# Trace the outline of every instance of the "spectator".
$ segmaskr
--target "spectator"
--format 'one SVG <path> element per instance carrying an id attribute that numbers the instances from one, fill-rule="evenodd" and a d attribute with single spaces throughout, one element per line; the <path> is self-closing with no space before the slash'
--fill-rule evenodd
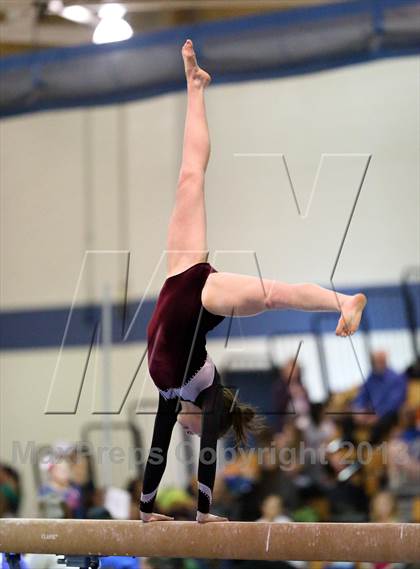
<path id="1" fill-rule="evenodd" d="M 89 447 L 82 445 L 75 445 L 69 444 L 65 456 L 68 461 L 70 469 L 70 473 L 69 480 L 73 487 L 79 490 L 81 497 L 80 504 L 75 513 L 75 517 L 80 518 L 85 517 L 86 512 L 93 504 L 93 499 L 95 492 L 94 483 L 92 479 L 92 474 L 89 463 Z"/>
<path id="2" fill-rule="evenodd" d="M 273 522 L 280 523 L 293 521 L 283 513 L 283 502 L 280 496 L 276 495 L 269 495 L 263 500 L 261 508 L 261 512 L 262 516 L 256 521 L 261 522 Z"/>
<path id="3" fill-rule="evenodd" d="M 388 366 L 387 355 L 385 351 L 376 351 L 371 354 L 371 360 L 372 370 L 366 381 L 361 387 L 358 394 L 353 402 L 352 407 L 353 412 L 366 414 L 355 415 L 355 421 L 360 425 L 372 427 L 370 438 L 373 444 L 380 442 L 389 432 L 391 428 L 396 422 L 398 415 L 398 411 L 404 402 L 406 395 L 406 375 L 397 373 Z M 369 412 L 374 413 L 369 416 Z"/>
<path id="4" fill-rule="evenodd" d="M 390 491 L 380 491 L 371 499 L 370 521 L 377 523 L 392 523 L 398 521 L 397 509 L 397 505 L 395 497 Z"/>
<path id="5" fill-rule="evenodd" d="M 275 494 L 281 496 L 286 506 L 289 510 L 295 510 L 299 505 L 299 490 L 296 482 L 296 478 L 299 474 L 300 466 L 295 453 L 292 450 L 296 448 L 297 440 L 299 433 L 290 419 L 284 426 L 283 431 L 277 434 L 274 439 L 269 438 L 270 434 L 266 433 L 266 438 L 262 438 L 260 443 L 262 447 L 259 454 L 259 473 L 257 482 L 255 488 L 255 497 L 259 505 L 266 495 Z"/>
<path id="6" fill-rule="evenodd" d="M 273 395 L 276 411 L 278 413 L 277 432 L 282 431 L 289 415 L 295 415 L 297 418 L 309 414 L 310 408 L 309 398 L 302 382 L 302 374 L 300 366 L 296 363 L 295 359 L 291 358 L 279 370 L 279 378 L 274 384 Z"/>
<path id="7" fill-rule="evenodd" d="M 48 480 L 39 490 L 39 499 L 41 508 L 45 517 L 52 518 L 69 518 L 76 517 L 76 512 L 81 508 L 81 494 L 80 489 L 73 485 L 70 479 L 71 471 L 68 461 L 61 457 L 57 462 L 51 461 L 47 468 L 48 474 Z"/>
<path id="8" fill-rule="evenodd" d="M 389 446 L 389 477 L 390 483 L 395 489 L 401 484 L 408 481 L 417 482 L 420 478 L 420 409 L 415 409 L 405 406 L 401 412 L 401 417 L 400 426 L 394 433 Z"/>
<path id="9" fill-rule="evenodd" d="M 388 448 L 388 459 L 387 463 L 389 488 L 396 494 L 403 521 L 411 521 L 414 515 L 413 509 L 418 492 L 420 477 L 420 407 L 416 408 L 405 405 L 400 412 L 400 418 L 399 425 L 392 435 Z"/>
<path id="10" fill-rule="evenodd" d="M 309 478 L 312 486 L 321 487 L 325 484 L 327 476 L 323 462 L 326 452 L 327 444 L 339 435 L 337 426 L 330 416 L 325 415 L 328 403 L 326 403 L 312 403 L 310 409 L 310 415 L 300 420 L 298 427 L 301 434 L 305 452 L 303 456 L 303 461 L 305 469 L 305 473 Z"/>
<path id="11" fill-rule="evenodd" d="M 0 517 L 12 517 L 17 516 L 21 498 L 21 491 L 20 478 L 18 472 L 10 466 L 5 464 L 0 464 Z"/>

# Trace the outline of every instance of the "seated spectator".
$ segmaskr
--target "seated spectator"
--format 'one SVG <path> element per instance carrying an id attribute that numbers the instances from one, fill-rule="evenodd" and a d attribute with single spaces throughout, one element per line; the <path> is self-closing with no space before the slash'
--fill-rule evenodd
<path id="1" fill-rule="evenodd" d="M 74 445 L 69 442 L 65 455 L 70 467 L 70 481 L 73 487 L 79 490 L 81 497 L 80 504 L 75 513 L 75 517 L 80 518 L 84 518 L 88 509 L 93 505 L 93 499 L 95 491 L 94 482 L 92 478 L 92 472 L 89 463 L 90 450 L 88 445 Z"/>
<path id="2" fill-rule="evenodd" d="M 312 403 L 310 409 L 310 415 L 301 419 L 297 426 L 301 434 L 305 452 L 302 458 L 305 470 L 305 474 L 309 477 L 313 485 L 321 486 L 325 483 L 326 475 L 323 460 L 325 456 L 328 443 L 338 436 L 338 429 L 336 423 L 325 412 L 327 408 L 328 402 L 326 403 Z"/>
<path id="3" fill-rule="evenodd" d="M 330 486 L 330 475 L 327 470 L 328 451 L 330 443 L 338 438 L 340 434 L 338 426 L 326 412 L 328 403 L 312 403 L 310 416 L 302 417 L 296 423 L 300 436 L 300 444 L 298 448 L 298 460 L 301 467 L 299 473 L 293 478 L 298 489 L 303 509 L 299 508 L 299 515 L 316 515 L 316 519 L 328 520 L 330 515 L 330 506 L 328 498 L 328 493 Z"/>
<path id="4" fill-rule="evenodd" d="M 18 472 L 10 466 L 5 464 L 0 464 L 0 517 L 14 517 L 18 514 L 19 504 L 20 506 L 21 493 L 20 478 Z"/>
<path id="5" fill-rule="evenodd" d="M 310 410 L 309 398 L 305 388 L 302 382 L 302 372 L 300 366 L 296 363 L 294 358 L 290 358 L 279 370 L 278 380 L 274 382 L 273 389 L 273 398 L 278 415 L 277 428 L 277 432 L 281 432 L 288 418 L 292 414 L 298 418 L 309 414 Z"/>
<path id="6" fill-rule="evenodd" d="M 420 479 L 420 409 L 414 409 L 407 406 L 402 409 L 400 426 L 395 430 L 391 439 L 388 449 L 388 454 L 389 460 L 388 464 L 389 470 L 388 470 L 390 485 L 397 489 L 402 483 L 409 481 L 418 482 Z"/>
<path id="7" fill-rule="evenodd" d="M 342 391 L 330 394 L 329 398 L 326 404 L 324 412 L 326 416 L 334 416 L 333 421 L 336 428 L 336 437 L 354 444 L 358 443 L 355 431 L 355 422 L 352 413 L 352 405 L 359 391 L 359 387 L 353 387 Z M 362 440 L 365 440 L 363 436 Z"/>
<path id="8" fill-rule="evenodd" d="M 395 497 L 390 491 L 380 491 L 371 499 L 370 518 L 370 522 L 381 523 L 392 523 L 398 521 L 397 509 L 397 505 Z"/>
<path id="9" fill-rule="evenodd" d="M 393 425 L 395 424 L 398 416 L 398 412 L 405 400 L 406 394 L 406 375 L 397 373 L 388 366 L 387 355 L 385 351 L 376 351 L 371 354 L 371 358 L 372 370 L 365 383 L 361 386 L 358 394 L 352 404 L 352 411 L 356 413 L 354 417 L 355 422 L 360 425 L 372 427 L 370 439 L 374 445 L 384 439 Z"/>
<path id="10" fill-rule="evenodd" d="M 77 517 L 77 513 L 81 506 L 81 494 L 80 489 L 73 485 L 70 479 L 71 473 L 70 467 L 68 461 L 61 457 L 57 462 L 52 461 L 48 464 L 47 469 L 48 478 L 45 484 L 43 484 L 39 490 L 39 499 L 40 505 L 43 515 L 48 518 L 68 518 Z"/>
<path id="11" fill-rule="evenodd" d="M 273 522 L 277 523 L 290 522 L 292 521 L 288 516 L 284 514 L 283 509 L 283 502 L 280 496 L 276 495 L 268 495 L 263 501 L 261 507 L 261 517 L 255 521 L 260 522 Z"/>
<path id="12" fill-rule="evenodd" d="M 388 455 L 387 468 L 389 488 L 396 494 L 403 521 L 412 521 L 414 504 L 418 493 L 420 478 L 420 408 L 414 408 L 406 405 L 401 409 L 399 424 L 392 434 L 388 447 Z"/>
<path id="13" fill-rule="evenodd" d="M 259 512 L 259 505 L 265 497 L 271 494 L 275 494 L 281 496 L 288 510 L 294 510 L 299 504 L 299 491 L 296 482 L 296 478 L 299 474 L 300 467 L 297 455 L 294 451 L 298 442 L 298 432 L 294 425 L 293 421 L 289 417 L 289 422 L 285 424 L 282 432 L 277 434 L 273 440 L 268 432 L 260 439 L 260 447 L 258 450 L 258 462 L 259 470 L 252 495 L 255 505 L 255 515 L 251 519 L 255 520 Z"/>

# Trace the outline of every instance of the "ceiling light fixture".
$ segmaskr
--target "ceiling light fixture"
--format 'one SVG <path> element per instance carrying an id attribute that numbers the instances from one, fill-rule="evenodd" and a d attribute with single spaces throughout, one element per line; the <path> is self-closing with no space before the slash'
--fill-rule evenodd
<path id="1" fill-rule="evenodd" d="M 93 17 L 92 13 L 89 9 L 84 6 L 78 5 L 70 5 L 72 6 L 67 6 L 62 9 L 61 13 L 62 17 L 80 24 L 86 24 L 91 22 Z"/>
<path id="2" fill-rule="evenodd" d="M 93 43 L 100 44 L 127 40 L 133 35 L 133 31 L 129 23 L 124 18 L 127 10 L 120 4 L 111 3 L 101 6 L 98 13 L 100 20 L 93 34 Z"/>
<path id="3" fill-rule="evenodd" d="M 95 19 L 92 11 L 85 6 L 75 4 L 73 5 L 65 6 L 62 0 L 50 0 L 48 4 L 48 13 L 59 16 L 71 21 L 82 24 L 95 24 Z"/>
<path id="4" fill-rule="evenodd" d="M 48 4 L 48 11 L 52 13 L 61 13 L 61 12 L 63 8 L 63 1 L 61 0 L 50 0 Z"/>
<path id="5" fill-rule="evenodd" d="M 127 12 L 127 9 L 123 5 L 116 3 L 109 3 L 101 6 L 98 12 L 99 18 L 104 19 L 106 18 L 123 19 Z"/>

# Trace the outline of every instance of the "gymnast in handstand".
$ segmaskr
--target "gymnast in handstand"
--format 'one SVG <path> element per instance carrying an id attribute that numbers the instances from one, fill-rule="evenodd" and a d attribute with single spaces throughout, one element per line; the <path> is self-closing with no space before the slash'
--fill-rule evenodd
<path id="1" fill-rule="evenodd" d="M 341 313 L 335 334 L 345 337 L 357 331 L 366 302 L 364 294 L 350 296 L 322 288 L 314 284 L 291 284 L 249 276 L 216 271 L 207 261 L 206 220 L 204 192 L 205 175 L 210 153 L 210 144 L 204 97 L 205 89 L 210 82 L 210 75 L 198 66 L 191 40 L 187 40 L 182 49 L 187 85 L 188 97 L 182 157 L 174 207 L 169 225 L 167 245 L 167 276 L 148 327 L 148 360 L 150 375 L 159 392 L 159 400 L 149 457 L 146 465 L 140 504 L 140 517 L 145 522 L 173 519 L 152 511 L 159 484 L 165 470 L 167 454 L 173 429 L 177 421 L 186 432 L 200 436 L 200 456 L 198 470 L 198 487 L 197 522 L 225 522 L 225 518 L 209 514 L 215 477 L 217 440 L 232 429 L 238 443 L 245 442 L 248 433 L 256 429 L 257 419 L 253 408 L 237 401 L 233 391 L 221 385 L 220 377 L 206 350 L 206 334 L 226 317 L 255 315 L 268 310 L 292 309 L 310 311 L 333 311 Z"/>

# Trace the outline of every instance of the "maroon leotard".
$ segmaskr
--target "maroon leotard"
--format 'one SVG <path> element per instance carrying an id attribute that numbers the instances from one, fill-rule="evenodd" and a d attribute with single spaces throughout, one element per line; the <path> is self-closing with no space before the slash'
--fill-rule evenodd
<path id="1" fill-rule="evenodd" d="M 211 273 L 216 272 L 209 263 L 203 262 L 194 265 L 182 272 L 166 279 L 160 294 L 147 330 L 148 346 L 148 359 L 150 375 L 158 389 L 163 390 L 180 387 L 202 367 L 206 359 L 206 334 L 222 321 L 224 317 L 213 315 L 204 308 L 201 302 L 201 293 L 208 277 Z"/>

